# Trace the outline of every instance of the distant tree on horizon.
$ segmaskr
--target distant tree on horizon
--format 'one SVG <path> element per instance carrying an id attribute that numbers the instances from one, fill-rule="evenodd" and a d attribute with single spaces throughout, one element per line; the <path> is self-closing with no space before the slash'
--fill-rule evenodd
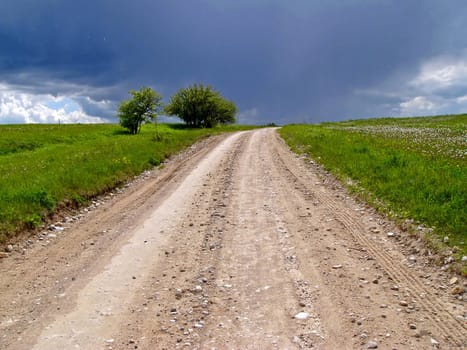
<path id="1" fill-rule="evenodd" d="M 118 115 L 121 126 L 129 130 L 132 135 L 136 134 L 140 132 L 142 124 L 151 121 L 156 121 L 157 115 L 162 109 L 162 96 L 151 88 L 147 87 L 142 87 L 139 91 L 132 90 L 128 93 L 132 94 L 132 98 L 121 102 L 118 109 Z"/>
<path id="2" fill-rule="evenodd" d="M 186 88 L 182 88 L 172 96 L 169 103 L 164 110 L 166 114 L 179 117 L 190 127 L 203 127 L 210 128 L 219 124 L 226 124 L 235 123 L 235 116 L 237 112 L 237 107 L 233 102 L 226 99 L 217 91 L 213 89 L 210 85 L 195 84 Z"/>

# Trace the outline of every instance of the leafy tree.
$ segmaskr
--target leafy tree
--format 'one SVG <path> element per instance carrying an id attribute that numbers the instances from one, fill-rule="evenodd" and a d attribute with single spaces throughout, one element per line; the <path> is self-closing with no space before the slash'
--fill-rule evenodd
<path id="1" fill-rule="evenodd" d="M 118 109 L 118 116 L 120 120 L 120 125 L 129 130 L 131 134 L 136 134 L 140 132 L 141 126 L 144 122 L 155 121 L 158 114 L 162 108 L 162 96 L 149 87 L 143 87 L 138 91 L 131 90 L 129 93 L 132 95 L 132 98 L 121 102 Z"/>
<path id="2" fill-rule="evenodd" d="M 176 115 L 188 125 L 192 127 L 212 127 L 220 123 L 223 124 L 234 123 L 237 110 L 236 105 L 231 101 L 225 99 L 219 92 L 214 90 L 209 85 L 195 84 L 181 89 L 171 97 L 170 102 L 165 108 L 165 112 L 169 115 Z"/>

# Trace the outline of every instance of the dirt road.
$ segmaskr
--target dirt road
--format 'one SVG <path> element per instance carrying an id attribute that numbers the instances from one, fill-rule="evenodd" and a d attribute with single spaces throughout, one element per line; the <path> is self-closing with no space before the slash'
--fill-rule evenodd
<path id="1" fill-rule="evenodd" d="M 168 162 L 164 168 L 147 173 L 120 193 L 110 194 L 77 217 L 66 217 L 48 231 L 17 247 L 10 257 L 0 260 L 0 349 L 342 349 L 461 349 L 467 345 L 466 310 L 461 292 L 466 285 L 462 278 L 454 279 L 444 271 L 426 264 L 430 253 L 414 240 L 407 240 L 394 224 L 354 200 L 329 176 L 318 167 L 292 154 L 272 128 L 209 138 Z"/>

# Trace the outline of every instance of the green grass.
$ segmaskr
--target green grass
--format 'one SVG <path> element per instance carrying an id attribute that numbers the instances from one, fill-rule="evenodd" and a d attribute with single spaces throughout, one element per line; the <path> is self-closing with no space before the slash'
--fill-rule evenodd
<path id="1" fill-rule="evenodd" d="M 117 125 L 104 124 L 96 125 L 0 125 L 0 242 L 4 242 L 22 230 L 40 226 L 48 216 L 64 205 L 79 206 L 87 203 L 88 199 L 105 192 L 122 184 L 129 178 L 147 169 L 158 165 L 169 156 L 192 144 L 200 138 L 211 134 L 248 129 L 253 127 L 236 125 L 209 129 L 190 129 L 180 125 L 157 125 L 144 125 L 140 135 L 130 135 Z"/>
<path id="2" fill-rule="evenodd" d="M 449 245 L 459 247 L 459 254 L 467 255 L 466 242 L 467 236 L 467 115 L 449 116 L 412 118 L 389 118 L 351 121 L 336 123 L 325 123 L 318 125 L 291 125 L 281 128 L 280 134 L 295 152 L 308 154 L 337 176 L 344 183 L 380 209 L 401 219 L 411 218 L 432 229 L 439 238 L 449 237 Z"/>

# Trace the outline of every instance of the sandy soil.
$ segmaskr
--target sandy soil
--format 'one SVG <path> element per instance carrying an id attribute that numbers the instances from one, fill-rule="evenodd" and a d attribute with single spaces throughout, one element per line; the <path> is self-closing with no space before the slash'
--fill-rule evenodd
<path id="1" fill-rule="evenodd" d="M 52 230 L 17 245 L 9 257 L 0 260 L 0 349 L 341 349 L 461 349 L 467 347 L 466 310 L 462 292 L 467 285 L 466 281 L 428 263 L 430 252 L 388 220 L 349 196 L 337 182 L 316 165 L 291 153 L 272 128 L 209 138 L 169 161 L 164 168 L 146 173 L 118 192 L 110 194 L 77 216 L 65 217 Z"/>

